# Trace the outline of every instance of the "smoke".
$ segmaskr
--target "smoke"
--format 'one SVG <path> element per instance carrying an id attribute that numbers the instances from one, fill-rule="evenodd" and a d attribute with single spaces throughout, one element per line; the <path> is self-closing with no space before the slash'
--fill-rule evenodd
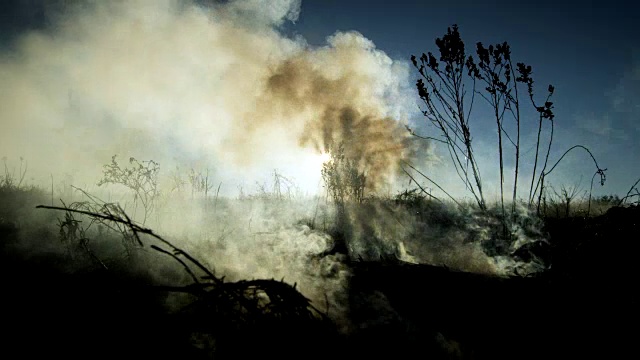
<path id="1" fill-rule="evenodd" d="M 300 38 L 290 38 L 280 34 L 280 26 L 299 17 L 301 1 L 235 1 L 203 6 L 188 0 L 137 1 L 75 2 L 61 9 L 49 9 L 48 27 L 25 33 L 16 39 L 14 46 L 0 57 L 0 117 L 3 130 L 0 134 L 0 154 L 14 158 L 21 156 L 30 161 L 30 175 L 35 181 L 48 179 L 50 174 L 73 173 L 75 178 L 93 184 L 101 168 L 114 154 L 158 161 L 166 169 L 179 165 L 205 164 L 214 168 L 219 181 L 239 183 L 239 179 L 252 181 L 276 168 L 291 176 L 306 190 L 317 190 L 321 163 L 315 159 L 332 143 L 344 142 L 346 154 L 358 163 L 361 171 L 368 173 L 372 189 L 391 180 L 399 162 L 415 153 L 401 123 L 407 120 L 408 68 L 406 63 L 394 61 L 358 32 L 339 32 L 329 37 L 325 46 L 313 48 Z"/>
<path id="2" fill-rule="evenodd" d="M 312 145 L 316 151 L 329 152 L 339 144 L 344 144 L 345 156 L 359 164 L 359 170 L 368 174 L 369 185 L 375 189 L 386 182 L 386 176 L 394 174 L 401 159 L 409 159 L 415 152 L 409 135 L 402 125 L 390 117 L 391 101 L 398 97 L 398 93 L 389 93 L 388 89 L 397 89 L 397 80 L 400 71 L 387 56 L 375 49 L 373 44 L 357 32 L 337 33 L 329 38 L 327 47 L 301 53 L 281 64 L 267 82 L 268 103 L 277 104 L 284 118 L 291 118 L 298 114 L 310 114 L 298 139 L 301 146 Z"/>
<path id="3" fill-rule="evenodd" d="M 95 184 L 113 155 L 160 162 L 161 176 L 170 177 L 171 169 L 211 169 L 211 184 L 224 184 L 221 195 L 230 195 L 237 185 L 258 181 L 263 176 L 283 174 L 308 192 L 316 192 L 322 166 L 321 155 L 343 144 L 345 154 L 367 178 L 367 190 L 382 191 L 394 186 L 402 160 L 433 159 L 428 143 L 411 137 L 405 129 L 414 96 L 407 62 L 393 60 L 359 32 L 335 32 L 321 47 L 312 47 L 301 38 L 282 35 L 281 26 L 297 20 L 302 9 L 300 0 L 237 0 L 206 5 L 188 0 L 161 0 L 97 1 L 56 2 L 48 8 L 46 27 L 21 34 L 10 49 L 0 54 L 0 156 L 26 159 L 29 167 L 27 176 L 35 185 L 51 185 L 53 202 L 53 177 L 64 185 L 57 192 L 68 204 L 75 200 L 67 185 L 73 184 L 95 194 L 86 184 Z M 330 237 L 331 230 L 343 231 L 350 256 L 372 261 L 393 253 L 402 260 L 488 274 L 506 274 L 519 263 L 501 253 L 490 257 L 481 245 L 490 241 L 497 224 L 476 214 L 424 202 L 393 203 L 379 198 L 345 209 L 346 222 L 337 221 L 337 210 L 315 198 L 282 202 L 280 190 L 235 201 L 223 196 L 205 204 L 162 184 L 156 210 L 148 220 L 149 226 L 231 281 L 254 278 L 277 278 L 293 284 L 319 308 L 326 311 L 345 334 L 373 324 L 350 318 L 353 302 L 349 288 L 352 272 L 344 254 L 319 255 L 339 239 Z M 61 258 L 67 249 L 52 235 L 49 217 L 46 237 L 33 230 L 24 234 L 22 253 Z M 185 279 L 183 267 L 170 261 L 148 269 L 130 268 L 131 273 L 146 272 L 163 283 Z M 105 242 L 90 243 L 99 259 L 117 255 L 117 247 L 107 237 Z M 518 229 L 518 244 L 532 242 L 543 236 Z M 126 209 L 133 219 L 139 220 L 144 209 L 134 204 Z M 388 304 L 374 293 L 368 301 L 374 303 L 375 313 Z M 56 253 L 43 244 L 55 240 Z M 505 251 L 515 250 L 511 243 Z"/>
<path id="4" fill-rule="evenodd" d="M 408 63 L 393 60 L 358 32 L 338 32 L 327 38 L 325 46 L 312 47 L 301 38 L 282 35 L 281 25 L 297 19 L 301 10 L 300 0 L 266 0 L 232 1 L 205 5 L 187 0 L 135 0 L 131 1 L 91 1 L 47 2 L 45 27 L 21 33 L 0 56 L 0 155 L 14 161 L 22 156 L 28 163 L 27 182 L 51 187 L 65 178 L 94 195 L 97 191 L 88 184 L 96 184 L 113 155 L 159 162 L 162 177 L 174 168 L 211 168 L 212 182 L 223 184 L 221 195 L 232 195 L 238 184 L 253 183 L 276 169 L 309 192 L 317 191 L 321 167 L 320 155 L 342 142 L 346 154 L 367 176 L 367 186 L 375 190 L 392 184 L 400 161 L 415 155 L 418 149 L 410 140 L 402 124 L 408 120 L 407 108 L 412 110 Z M 320 253 L 331 242 L 326 234 L 292 222 L 302 216 L 321 222 L 317 202 L 292 211 L 268 206 L 253 209 L 251 203 L 224 207 L 220 201 L 214 217 L 208 210 L 174 202 L 160 205 L 150 221 L 158 232 L 183 241 L 184 245 L 231 279 L 275 277 L 294 283 L 317 304 L 327 305 L 334 317 L 343 318 L 346 308 L 344 297 L 349 273 L 340 256 L 329 256 L 309 263 L 309 255 Z M 169 188 L 159 187 L 166 194 Z"/>
<path id="5" fill-rule="evenodd" d="M 48 3 L 46 27 L 21 34 L 10 48 L 0 55 L 0 155 L 15 159 L 22 157 L 29 163 L 28 179 L 49 185 L 50 175 L 73 177 L 74 185 L 95 184 L 101 175 L 102 165 L 108 163 L 113 155 L 160 162 L 161 171 L 198 165 L 212 168 L 212 182 L 223 183 L 222 194 L 235 189 L 235 185 L 253 182 L 277 169 L 307 190 L 317 190 L 322 162 L 318 160 L 320 155 L 343 143 L 345 153 L 367 177 L 367 187 L 375 191 L 392 185 L 402 160 L 414 160 L 425 153 L 424 140 L 413 141 L 405 129 L 414 96 L 407 62 L 393 60 L 357 31 L 338 32 L 328 37 L 324 46 L 312 47 L 299 37 L 286 37 L 281 30 L 284 23 L 297 21 L 302 9 L 300 0 L 265 0 L 229 1 L 207 5 L 185 0 L 136 0 L 132 1 L 80 1 Z M 384 250 L 393 246 L 386 240 L 394 234 L 383 234 L 362 215 L 353 233 L 366 240 L 375 234 Z M 482 259 L 474 269 L 486 266 L 477 249 L 468 249 L 469 257 Z M 408 238 L 423 231 L 413 230 L 404 230 Z M 185 214 L 177 214 L 175 220 L 182 220 Z M 416 247 L 406 240 L 407 248 Z"/>

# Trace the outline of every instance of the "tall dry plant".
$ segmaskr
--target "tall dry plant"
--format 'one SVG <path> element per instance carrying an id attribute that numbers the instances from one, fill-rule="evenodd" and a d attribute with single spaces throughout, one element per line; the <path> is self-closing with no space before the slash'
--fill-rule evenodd
<path id="1" fill-rule="evenodd" d="M 530 104 L 538 115 L 538 128 L 528 201 L 529 205 L 533 205 L 537 197 L 539 209 L 545 179 L 568 152 L 582 145 L 571 147 L 548 172 L 547 168 L 553 140 L 554 121 L 553 104 L 550 100 L 555 88 L 549 84 L 544 102 L 538 103 L 535 99 L 531 66 L 519 62 L 514 65 L 509 44 L 505 42 L 485 47 L 480 41 L 476 45 L 475 56 L 467 55 L 457 25 L 453 25 L 442 38 L 437 38 L 435 42 L 439 53 L 439 57 L 430 52 L 422 54 L 419 59 L 413 54 L 411 61 L 420 74 L 416 87 L 425 107 L 420 111 L 440 133 L 440 137 L 422 136 L 409 129 L 412 134 L 421 138 L 434 140 L 445 144 L 457 173 L 468 191 L 472 194 L 481 210 L 487 210 L 480 171 L 474 152 L 470 123 L 475 96 L 480 96 L 490 106 L 497 133 L 501 208 L 505 215 L 504 161 L 506 149 L 512 149 L 515 161 L 513 181 L 511 215 L 515 214 L 518 195 L 518 184 L 521 162 L 521 130 L 524 108 L 520 95 L 524 92 L 519 89 L 519 84 L 525 85 Z M 551 129 L 542 168 L 538 167 L 544 144 L 540 136 L 545 120 L 549 121 Z M 600 174 L 604 183 L 604 170 L 596 163 L 596 174 Z M 516 130 L 509 132 L 504 127 L 509 121 Z"/>
<path id="2" fill-rule="evenodd" d="M 107 184 L 119 184 L 125 186 L 133 192 L 134 200 L 134 214 L 137 209 L 138 202 L 143 206 L 144 216 L 142 223 L 144 224 L 155 208 L 156 202 L 160 194 L 158 187 L 158 175 L 160 167 L 158 163 L 152 160 L 144 161 L 139 161 L 131 156 L 129 160 L 130 167 L 122 167 L 116 160 L 117 155 L 113 155 L 110 163 L 103 166 L 103 177 L 96 185 L 101 186 Z"/>
<path id="3" fill-rule="evenodd" d="M 344 143 L 340 143 L 329 150 L 330 160 L 324 163 L 322 167 L 321 174 L 328 194 L 333 200 L 337 204 L 341 206 L 348 202 L 362 203 L 364 197 L 364 193 L 366 182 L 366 177 L 364 173 L 360 171 L 355 160 L 351 159 L 345 155 Z"/>

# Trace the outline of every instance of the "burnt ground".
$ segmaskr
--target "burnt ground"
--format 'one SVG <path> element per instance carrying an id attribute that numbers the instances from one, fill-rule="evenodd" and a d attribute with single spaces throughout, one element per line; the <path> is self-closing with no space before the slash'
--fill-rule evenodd
<path id="1" fill-rule="evenodd" d="M 440 267 L 402 263 L 397 261 L 355 263 L 351 291 L 358 294 L 383 294 L 395 313 L 394 320 L 378 325 L 378 329 L 370 331 L 377 344 L 384 344 L 388 334 L 393 334 L 396 347 L 409 356 L 420 353 L 420 348 L 430 348 L 435 357 L 454 358 L 460 355 L 464 358 L 503 358 L 508 359 L 597 356 L 611 358 L 634 350 L 639 333 L 637 326 L 639 318 L 637 289 L 638 277 L 637 257 L 640 249 L 640 207 L 612 208 L 604 215 L 593 218 L 547 219 L 545 229 L 549 234 L 550 246 L 532 246 L 530 256 L 546 257 L 552 268 L 534 277 L 495 277 L 459 272 Z M 371 348 L 369 355 L 374 355 L 382 349 Z M 358 303 L 365 298 L 357 294 L 354 299 Z M 367 312 L 367 306 L 362 306 L 363 312 Z M 363 336 L 363 342 L 371 342 Z"/>
<path id="2" fill-rule="evenodd" d="M 638 335 L 637 256 L 639 248 L 640 207 L 616 208 L 597 218 L 546 219 L 546 227 L 550 240 L 550 246 L 529 249 L 529 255 L 547 257 L 552 265 L 549 271 L 534 277 L 501 277 L 464 273 L 441 267 L 406 264 L 393 259 L 370 262 L 353 262 L 349 298 L 354 329 L 349 336 L 340 336 L 328 321 L 309 316 L 289 287 L 263 282 L 273 300 L 281 299 L 280 310 L 237 317 L 219 314 L 235 311 L 224 296 L 211 297 L 185 296 L 196 304 L 185 311 L 170 311 L 164 304 L 171 291 L 160 288 L 153 275 L 128 263 L 113 267 L 108 271 L 98 269 L 70 271 L 64 255 L 54 251 L 24 252 L 19 244 L 19 227 L 6 219 L 0 222 L 0 268 L 2 349 L 25 357 L 106 358 L 142 356 L 146 358 L 246 358 L 269 354 L 283 358 L 350 356 L 397 357 L 418 356 L 422 358 L 507 359 L 596 356 L 614 357 L 632 350 Z M 45 241 L 56 241 L 55 234 L 42 232 Z"/>

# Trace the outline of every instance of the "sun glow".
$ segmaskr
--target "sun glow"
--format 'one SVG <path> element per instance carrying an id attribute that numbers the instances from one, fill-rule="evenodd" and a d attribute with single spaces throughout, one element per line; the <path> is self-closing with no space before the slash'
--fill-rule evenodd
<path id="1" fill-rule="evenodd" d="M 328 153 L 323 152 L 316 157 L 318 158 L 317 160 L 320 165 L 322 165 L 327 162 L 331 160 L 331 155 Z"/>
<path id="2" fill-rule="evenodd" d="M 301 188 L 307 191 L 311 194 L 318 194 L 322 190 L 321 179 L 321 172 L 324 164 L 331 160 L 331 154 L 323 152 L 321 153 L 311 153 L 305 162 L 305 166 L 298 167 L 299 174 L 298 177 Z"/>
<path id="3" fill-rule="evenodd" d="M 268 183 L 271 179 L 273 172 L 272 168 L 277 168 L 279 173 L 289 179 L 305 194 L 312 195 L 316 195 L 321 193 L 323 188 L 321 172 L 324 164 L 331 160 L 331 154 L 323 152 L 321 153 L 310 149 L 306 149 L 297 153 L 293 154 L 288 158 L 282 158 L 265 168 L 261 169 L 260 176 L 265 175 L 264 181 Z"/>

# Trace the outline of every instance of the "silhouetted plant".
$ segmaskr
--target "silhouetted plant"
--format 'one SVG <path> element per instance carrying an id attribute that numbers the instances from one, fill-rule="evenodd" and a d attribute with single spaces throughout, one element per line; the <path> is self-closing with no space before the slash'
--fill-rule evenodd
<path id="1" fill-rule="evenodd" d="M 469 123 L 475 95 L 481 96 L 492 108 L 498 137 L 498 150 L 500 178 L 500 190 L 501 206 L 504 214 L 504 148 L 503 135 L 514 146 L 515 156 L 514 180 L 511 213 L 515 212 L 520 159 L 520 130 L 521 108 L 518 93 L 518 83 L 525 83 L 532 103 L 540 115 L 540 122 L 533 175 L 534 179 L 540 142 L 540 131 L 543 118 L 553 120 L 552 103 L 548 100 L 553 93 L 553 86 L 549 86 L 549 94 L 543 106 L 537 106 L 533 98 L 533 80 L 531 76 L 531 67 L 519 62 L 514 69 L 509 43 L 490 45 L 487 49 L 480 41 L 476 45 L 477 61 L 470 55 L 466 56 L 464 44 L 458 31 L 458 27 L 454 25 L 443 38 L 436 38 L 436 44 L 440 53 L 439 60 L 430 52 L 421 56 L 419 65 L 415 55 L 410 58 L 422 77 L 417 82 L 418 91 L 427 108 L 422 112 L 441 132 L 447 145 L 457 173 L 476 200 L 482 211 L 487 209 L 484 197 L 481 176 L 474 154 Z M 506 113 L 514 119 L 516 126 L 515 141 L 503 127 Z M 472 91 L 469 109 L 465 111 L 465 66 L 466 73 L 472 82 Z M 484 84 L 484 92 L 477 90 L 477 82 Z M 445 64 L 444 70 L 440 68 L 441 62 Z"/>
<path id="2" fill-rule="evenodd" d="M 623 198 L 618 200 L 617 206 L 622 206 L 625 202 L 627 199 L 634 198 L 635 196 L 636 199 L 634 203 L 636 205 L 640 204 L 640 190 L 637 186 L 640 182 L 640 177 L 631 187 L 627 193 Z"/>
<path id="3" fill-rule="evenodd" d="M 579 183 L 572 186 L 561 185 L 559 192 L 556 190 L 550 187 L 556 200 L 558 201 L 554 201 L 556 210 L 556 216 L 560 218 L 560 209 L 564 210 L 564 216 L 568 218 L 571 216 L 571 205 L 576 197 L 580 192 L 580 187 Z"/>
<path id="4" fill-rule="evenodd" d="M 262 330 L 273 330 L 274 325 L 285 325 L 293 329 L 303 331 L 320 327 L 331 328 L 331 322 L 325 313 L 321 312 L 295 288 L 297 284 L 289 285 L 282 280 L 266 279 L 242 280 L 235 282 L 225 282 L 223 277 L 216 276 L 213 271 L 184 250 L 177 247 L 151 230 L 136 223 L 116 204 L 104 204 L 98 208 L 86 208 L 60 207 L 39 205 L 35 208 L 40 208 L 65 211 L 74 235 L 78 227 L 78 221 L 72 218 L 74 213 L 88 216 L 94 222 L 106 224 L 111 228 L 116 225 L 123 225 L 141 247 L 145 244 L 141 240 L 145 234 L 159 243 L 150 245 L 153 250 L 170 257 L 181 265 L 194 282 L 185 286 L 156 286 L 157 289 L 175 292 L 189 293 L 195 296 L 195 300 L 184 310 L 195 311 L 202 320 L 203 326 L 202 330 L 218 336 L 221 332 L 232 332 L 237 331 L 241 333 L 258 328 Z M 88 239 L 83 242 L 88 245 Z M 113 211 L 116 207 L 120 211 Z"/>
<path id="5" fill-rule="evenodd" d="M 28 168 L 27 163 L 21 156 L 20 159 L 20 166 L 17 176 L 14 168 L 14 172 L 10 172 L 7 163 L 7 156 L 2 158 L 4 165 L 4 173 L 0 179 L 0 188 L 7 190 L 19 189 L 22 185 Z"/>
<path id="6" fill-rule="evenodd" d="M 83 226 L 83 221 L 75 218 L 73 211 L 66 211 L 64 219 L 58 219 L 59 235 L 59 239 L 64 245 L 67 251 L 67 255 L 73 260 L 78 255 L 86 255 L 94 262 L 100 265 L 102 268 L 107 269 L 107 267 L 103 261 L 96 256 L 89 245 L 90 240 L 87 235 L 87 231 L 90 229 L 94 222 L 91 220 L 87 226 Z M 84 207 L 84 203 L 73 203 L 68 207 L 63 203 L 64 207 L 71 210 Z"/>
<path id="7" fill-rule="evenodd" d="M 274 170 L 273 177 L 273 192 L 276 199 L 280 200 L 284 200 L 286 199 L 291 200 L 298 191 L 297 187 L 294 181 L 280 173 L 276 170 Z"/>
<path id="8" fill-rule="evenodd" d="M 549 171 L 545 171 L 547 166 L 548 155 L 547 153 L 547 158 L 539 176 L 536 187 L 533 193 L 534 197 L 538 193 L 537 209 L 537 213 L 540 214 L 540 208 L 542 195 L 545 189 L 544 184 L 546 176 L 552 173 L 552 172 L 568 153 L 575 149 L 582 149 L 587 152 L 592 159 L 595 165 L 597 170 L 595 172 L 591 182 L 591 188 L 589 194 L 589 200 L 591 197 L 591 193 L 593 185 L 593 180 L 597 174 L 600 176 L 600 182 L 601 186 L 604 186 L 606 180 L 606 176 L 605 172 L 607 169 L 603 169 L 598 165 L 597 161 L 589 149 L 581 145 L 574 145 L 563 153 L 563 154 L 556 162 Z M 552 134 L 553 132 L 553 125 L 552 127 Z M 590 205 L 589 210 L 590 212 Z M 531 200 L 530 203 L 531 206 Z"/>
<path id="9" fill-rule="evenodd" d="M 422 113 L 439 130 L 445 140 L 439 140 L 446 144 L 457 173 L 482 210 L 486 210 L 481 178 L 479 169 L 473 150 L 471 132 L 469 128 L 468 116 L 465 112 L 464 105 L 464 98 L 466 94 L 464 79 L 464 68 L 467 60 L 463 43 L 458 32 L 458 28 L 454 25 L 443 38 L 436 38 L 436 44 L 440 53 L 439 60 L 430 52 L 421 56 L 419 66 L 416 57 L 412 55 L 411 59 L 413 64 L 418 70 L 422 78 L 417 80 L 416 86 L 420 97 L 426 106 Z M 441 62 L 445 65 L 443 70 L 440 66 Z M 475 95 L 475 83 L 472 95 Z M 471 177 L 475 180 L 473 183 Z"/>
<path id="10" fill-rule="evenodd" d="M 509 44 L 505 42 L 485 47 L 480 41 L 476 45 L 476 57 L 465 54 L 465 46 L 460 36 L 457 25 L 453 25 L 442 38 L 437 38 L 435 42 L 439 52 L 439 59 L 431 52 L 421 54 L 419 59 L 412 55 L 411 61 L 421 76 L 416 83 L 418 93 L 426 108 L 421 110 L 423 114 L 439 131 L 442 138 L 417 135 L 414 131 L 408 128 L 412 134 L 421 138 L 435 140 L 446 144 L 457 174 L 474 197 L 481 210 L 486 211 L 487 207 L 484 197 L 482 180 L 474 151 L 469 123 L 476 93 L 482 97 L 491 107 L 497 130 L 501 209 L 504 216 L 504 149 L 505 139 L 513 146 L 515 163 L 511 213 L 513 218 L 517 201 L 518 182 L 521 152 L 521 118 L 523 109 L 519 96 L 519 83 L 525 84 L 531 105 L 538 114 L 538 130 L 528 203 L 532 207 L 537 195 L 539 211 L 545 176 L 550 174 L 553 169 L 546 171 L 553 140 L 553 129 L 554 121 L 553 104 L 550 100 L 555 88 L 550 84 L 547 89 L 548 93 L 544 102 L 540 103 L 535 101 L 531 66 L 519 62 L 514 65 Z M 549 120 L 552 128 L 542 169 L 538 170 L 541 141 L 541 133 L 544 120 Z M 515 124 L 515 137 L 504 128 L 506 117 L 511 117 Z M 468 97 L 466 86 L 471 85 L 471 96 L 469 106 L 465 108 Z M 604 182 L 604 169 L 599 168 L 596 161 L 597 172 Z M 483 85 L 483 90 L 478 90 L 478 83 Z"/>
<path id="11" fill-rule="evenodd" d="M 330 160 L 324 163 L 321 172 L 322 177 L 328 195 L 331 196 L 335 203 L 341 205 L 348 201 L 352 201 L 360 204 L 364 198 L 364 191 L 366 183 L 366 176 L 358 168 L 356 161 L 346 157 L 343 142 L 329 149 Z"/>
<path id="12" fill-rule="evenodd" d="M 278 201 L 291 200 L 296 196 L 300 196 L 300 189 L 292 179 L 283 175 L 274 169 L 272 180 L 274 182 L 270 185 L 265 182 L 263 183 L 256 182 L 257 190 L 257 194 L 245 194 L 243 187 L 239 185 L 239 200 L 246 200 L 257 199 L 270 201 L 274 200 Z"/>
<path id="13" fill-rule="evenodd" d="M 173 193 L 174 191 L 180 193 L 182 192 L 184 188 L 187 183 L 187 181 L 183 179 L 182 175 L 178 166 L 176 166 L 176 167 L 169 175 L 170 184 L 171 188 L 170 192 Z"/>
<path id="14" fill-rule="evenodd" d="M 144 225 L 148 217 L 154 210 L 156 201 L 160 195 L 157 182 L 159 169 L 159 164 L 152 160 L 146 161 L 139 161 L 132 157 L 128 160 L 132 166 L 128 168 L 121 167 L 116 160 L 116 155 L 114 155 L 110 164 L 103 165 L 103 178 L 96 184 L 99 186 L 106 184 L 121 184 L 133 191 L 134 199 L 134 214 L 139 201 L 144 209 L 144 218 L 142 222 Z"/>
<path id="15" fill-rule="evenodd" d="M 337 144 L 331 144 L 327 150 L 331 158 L 323 164 L 321 172 L 322 178 L 327 192 L 327 196 L 331 197 L 336 208 L 335 217 L 335 226 L 334 231 L 330 231 L 334 242 L 333 246 L 320 255 L 323 256 L 338 253 L 349 254 L 347 240 L 351 236 L 352 226 L 348 220 L 347 207 L 347 203 L 362 203 L 364 199 L 364 191 L 366 183 L 366 177 L 364 173 L 359 170 L 357 162 L 353 159 L 349 158 L 345 153 L 344 143 L 341 142 Z"/>
<path id="16" fill-rule="evenodd" d="M 103 266 L 105 265 L 93 254 L 88 246 L 88 240 L 85 234 L 93 225 L 97 223 L 100 234 L 104 228 L 114 231 L 122 236 L 122 243 L 126 256 L 132 256 L 134 249 L 142 245 L 126 225 L 120 222 L 114 222 L 106 221 L 99 217 L 91 217 L 89 222 L 84 228 L 80 228 L 81 220 L 76 220 L 73 216 L 73 212 L 79 212 L 100 213 L 119 218 L 128 218 L 124 209 L 118 203 L 108 203 L 91 194 L 77 187 L 71 186 L 71 187 L 85 196 L 87 200 L 71 202 L 68 206 L 61 200 L 65 208 L 69 209 L 65 215 L 66 216 L 64 221 L 59 220 L 60 233 L 61 239 L 69 248 L 76 249 L 83 249 L 92 259 L 97 261 Z"/>
<path id="17" fill-rule="evenodd" d="M 196 172 L 196 170 L 192 168 L 188 176 L 189 182 L 191 186 L 192 192 L 192 198 L 195 194 L 200 193 L 207 197 L 209 192 L 213 188 L 213 184 L 210 182 L 209 173 L 209 168 L 204 173 L 200 171 Z"/>

